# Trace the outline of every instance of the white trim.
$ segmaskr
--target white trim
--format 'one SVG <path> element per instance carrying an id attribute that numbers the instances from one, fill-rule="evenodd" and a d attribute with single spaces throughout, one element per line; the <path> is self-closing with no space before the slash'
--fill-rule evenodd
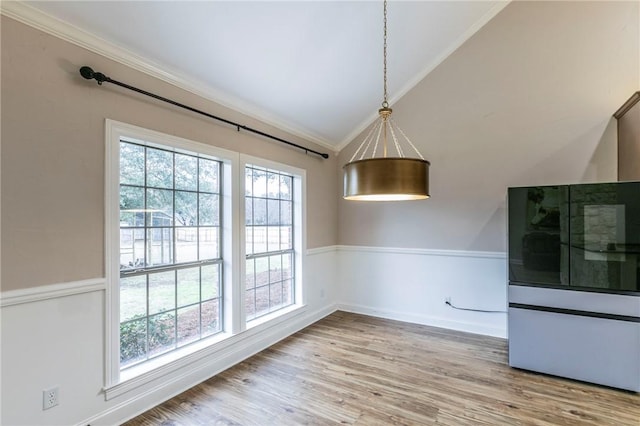
<path id="1" fill-rule="evenodd" d="M 195 364 L 200 366 L 205 364 L 207 365 L 220 359 L 226 357 L 228 353 L 242 352 L 247 347 L 254 343 L 249 339 L 254 338 L 261 333 L 267 333 L 267 338 L 274 333 L 273 329 L 278 330 L 278 326 L 285 321 L 294 321 L 299 316 L 303 315 L 306 309 L 303 307 L 298 307 L 297 309 L 273 320 L 257 326 L 220 341 L 216 344 L 210 345 L 200 350 L 184 356 L 145 373 L 136 376 L 104 389 L 105 395 L 105 399 L 109 400 L 127 393 L 155 380 L 160 379 L 178 370 Z"/>
<path id="2" fill-rule="evenodd" d="M 307 199 L 306 170 L 290 165 L 245 154 L 240 154 L 240 167 L 241 171 L 240 192 L 246 194 L 244 173 L 247 165 L 252 165 L 291 174 L 293 177 L 293 202 L 294 206 L 293 233 L 294 237 L 293 246 L 295 256 L 294 260 L 295 264 L 294 268 L 295 304 L 300 306 L 307 304 L 307 298 L 303 275 L 303 271 L 305 271 L 305 254 L 307 226 Z M 245 221 L 245 203 L 241 202 L 240 213 L 243 224 Z M 245 227 L 242 226 L 240 232 L 240 240 L 245 242 Z M 241 244 L 241 251 L 240 255 L 243 260 L 246 254 L 244 244 Z M 243 283 L 245 279 L 244 270 L 241 277 Z"/>
<path id="3" fill-rule="evenodd" d="M 119 137 L 122 136 L 129 138 L 139 139 L 141 143 L 152 146 L 159 146 L 165 149 L 170 145 L 178 150 L 175 151 L 183 150 L 191 153 L 196 152 L 212 156 L 220 161 L 237 161 L 238 156 L 237 152 L 218 147 L 213 145 L 191 140 L 177 136 L 148 129 L 134 125 L 110 119 L 105 120 L 106 133 L 107 139 L 111 135 L 113 141 L 119 142 Z"/>
<path id="4" fill-rule="evenodd" d="M 327 246 L 308 249 L 307 248 L 306 254 L 307 256 L 311 256 L 330 252 L 335 252 L 337 251 L 339 246 L 335 245 L 330 245 L 332 246 Z"/>
<path id="5" fill-rule="evenodd" d="M 86 293 L 105 290 L 106 284 L 105 278 L 96 278 L 48 285 L 25 289 L 5 291 L 0 294 L 0 307 L 4 307 L 52 299 Z"/>
<path id="6" fill-rule="evenodd" d="M 155 62 L 120 46 L 107 41 L 88 32 L 43 12 L 34 7 L 19 1 L 1 1 L 0 6 L 0 13 L 15 20 L 112 60 L 170 84 L 203 98 L 282 130 L 291 134 L 305 139 L 328 149 L 337 154 L 336 147 L 324 138 L 300 127 L 277 118 L 267 111 L 252 104 L 230 95 Z M 100 70 L 106 73 L 107 70 Z"/>
<path id="7" fill-rule="evenodd" d="M 395 95 L 390 98 L 389 102 L 390 106 L 396 103 L 426 77 L 431 72 L 442 63 L 454 52 L 458 49 L 479 30 L 509 4 L 512 0 L 508 0 L 499 2 L 495 5 L 450 45 L 441 54 L 428 64 L 425 68 L 406 83 Z M 337 150 L 338 153 L 348 145 L 366 129 L 371 125 L 378 116 L 377 112 L 373 113 L 368 117 L 342 140 L 337 146 L 331 149 Z"/>
<path id="8" fill-rule="evenodd" d="M 506 259 L 506 252 L 476 251 L 454 250 L 442 250 L 418 248 L 402 248 L 386 247 L 364 246 L 340 245 L 336 246 L 338 251 L 357 252 L 371 252 L 380 253 L 403 254 L 423 255 L 432 256 L 462 257 L 477 258 L 485 258 Z"/>
<path id="9" fill-rule="evenodd" d="M 364 305 L 339 303 L 336 310 L 355 313 L 405 322 L 430 326 L 478 334 L 502 338 L 507 338 L 506 330 L 502 328 L 488 327 L 480 323 L 460 321 L 456 321 L 425 315 L 408 313 L 382 309 L 371 308 Z M 495 315 L 499 315 L 506 316 L 506 313 L 496 313 Z"/>
<path id="10" fill-rule="evenodd" d="M 235 242 L 224 242 L 236 237 L 239 224 L 232 212 L 232 208 L 237 208 L 238 200 L 238 186 L 234 178 L 237 173 L 239 153 L 218 147 L 112 120 L 105 119 L 105 231 L 106 292 L 105 309 L 105 386 L 109 388 L 120 383 L 119 344 L 119 298 L 118 283 L 120 275 L 119 270 L 119 162 L 120 138 L 133 139 L 147 146 L 159 146 L 165 149 L 169 148 L 177 152 L 185 152 L 203 154 L 222 162 L 223 183 L 224 187 L 222 196 L 227 203 L 223 205 L 223 232 L 229 233 L 228 239 L 223 236 L 223 279 L 225 312 L 232 311 L 231 304 L 240 305 L 242 301 L 227 290 L 239 287 L 239 279 L 230 266 L 237 261 L 237 250 L 234 246 Z M 238 327 L 237 321 L 228 322 L 229 318 L 225 318 L 227 331 L 236 332 Z"/>
<path id="11" fill-rule="evenodd" d="M 115 289 L 116 285 L 111 283 L 119 279 L 119 255 L 119 194 L 119 161 L 120 137 L 123 132 L 123 127 L 117 122 L 106 119 L 105 124 L 105 192 L 104 196 L 105 216 L 104 236 L 106 285 L 104 323 L 104 383 L 108 385 L 119 379 L 119 356 L 113 356 L 120 353 L 120 345 L 119 336 L 116 330 L 119 330 L 119 291 Z"/>
<path id="12" fill-rule="evenodd" d="M 207 357 L 202 353 L 196 368 L 186 369 L 173 377 L 168 376 L 160 377 L 161 383 L 146 391 L 134 393 L 132 397 L 90 418 L 78 423 L 77 426 L 84 426 L 88 424 L 120 424 L 146 411 L 159 403 L 157 393 L 170 389 L 170 392 L 162 393 L 161 400 L 167 400 L 248 358 L 329 315 L 336 311 L 336 305 L 330 305 L 313 312 L 287 318 L 287 321 L 272 322 L 264 327 L 248 330 L 238 335 L 234 345 L 218 349 L 215 357 Z M 191 363 L 191 368 L 196 365 Z"/>

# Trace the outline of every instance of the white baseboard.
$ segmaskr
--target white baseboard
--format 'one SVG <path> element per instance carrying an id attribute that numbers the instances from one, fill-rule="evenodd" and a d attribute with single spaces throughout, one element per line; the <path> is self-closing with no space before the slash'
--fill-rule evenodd
<path id="1" fill-rule="evenodd" d="M 407 313 L 373 308 L 360 305 L 339 303 L 336 310 L 366 315 L 376 317 L 418 324 L 448 329 L 502 338 L 506 338 L 506 331 L 502 328 L 488 327 L 482 324 L 469 322 L 457 321 L 430 316 L 411 313 Z"/>
<path id="2" fill-rule="evenodd" d="M 235 365 L 323 318 L 338 310 L 334 303 L 318 310 L 306 314 L 295 320 L 284 325 L 280 324 L 276 327 L 272 327 L 254 339 L 248 339 L 232 347 L 222 355 L 201 363 L 180 375 L 164 381 L 154 387 L 139 393 L 86 420 L 81 422 L 76 426 L 120 424 L 140 414 Z"/>

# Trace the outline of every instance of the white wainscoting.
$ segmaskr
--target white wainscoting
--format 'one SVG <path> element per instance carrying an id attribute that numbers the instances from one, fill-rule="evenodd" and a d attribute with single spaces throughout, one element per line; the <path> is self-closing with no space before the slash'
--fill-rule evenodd
<path id="1" fill-rule="evenodd" d="M 443 303 L 447 297 L 460 306 L 494 310 L 506 310 L 506 262 L 504 253 L 451 251 L 344 246 L 332 246 L 308 250 L 305 262 L 306 272 L 304 278 L 306 310 L 286 323 L 269 327 L 245 340 L 240 333 L 235 343 L 219 353 L 107 401 L 104 395 L 104 281 L 100 279 L 58 284 L 21 291 L 3 293 L 0 297 L 2 360 L 2 408 L 0 423 L 4 425 L 63 425 L 94 426 L 119 424 L 256 353 L 338 309 L 399 320 L 506 338 L 506 314 L 489 314 L 454 310 Z M 60 405 L 49 410 L 42 411 L 42 390 L 53 386 L 60 387 Z"/>
<path id="2" fill-rule="evenodd" d="M 9 426 L 30 425 L 63 425 L 94 426 L 119 424 L 260 351 L 331 313 L 336 310 L 336 249 L 331 247 L 308 250 L 305 261 L 305 310 L 288 321 L 271 326 L 267 323 L 259 334 L 255 329 L 233 336 L 238 340 L 223 351 L 107 401 L 104 394 L 104 280 L 100 279 L 58 284 L 21 291 L 3 293 L 0 297 L 2 367 L 0 424 Z M 58 385 L 60 404 L 46 411 L 42 411 L 42 390 Z"/>
<path id="3" fill-rule="evenodd" d="M 493 336 L 506 338 L 506 313 L 485 313 L 456 310 L 446 305 L 445 300 L 449 297 L 454 305 L 485 310 L 507 311 L 507 281 L 506 254 L 501 252 L 483 252 L 352 246 L 337 246 L 339 280 L 338 309 L 357 313 Z"/>
<path id="4" fill-rule="evenodd" d="M 72 282 L 31 289 L 30 301 L 25 301 L 27 296 L 20 298 L 21 303 L 7 304 L 0 309 L 1 322 L 2 372 L 1 388 L 2 392 L 2 409 L 0 423 L 4 425 L 71 425 L 88 416 L 100 409 L 100 395 L 104 374 L 104 290 L 60 294 L 57 289 L 82 289 L 82 282 Z M 59 405 L 43 412 L 43 390 L 55 386 L 59 387 Z M 48 297 L 37 297 L 36 290 Z M 14 299 L 3 294 L 2 300 Z M 59 297 L 50 297 L 57 293 Z"/>

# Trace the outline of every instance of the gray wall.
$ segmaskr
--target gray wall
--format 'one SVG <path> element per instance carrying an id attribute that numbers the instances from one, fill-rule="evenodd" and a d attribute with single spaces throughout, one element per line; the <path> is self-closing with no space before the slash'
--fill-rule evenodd
<path id="1" fill-rule="evenodd" d="M 2 139 L 2 290 L 6 291 L 104 276 L 104 120 L 108 118 L 232 150 L 289 164 L 307 170 L 308 210 L 308 249 L 337 243 L 336 157 L 322 160 L 273 142 L 225 126 L 213 121 L 107 84 L 101 87 L 80 77 L 78 70 L 82 65 L 88 65 L 114 78 L 162 95 L 222 117 L 248 125 L 321 151 L 327 150 L 273 128 L 93 53 L 3 16 L 1 29 Z"/>
<path id="2" fill-rule="evenodd" d="M 507 186 L 616 181 L 616 129 L 612 114 L 640 86 L 639 47 L 640 42 L 638 2 L 512 2 L 393 106 L 395 120 L 431 163 L 431 200 L 414 202 L 370 204 L 339 200 L 339 244 L 350 245 L 492 251 L 504 251 L 506 242 L 505 200 Z M 339 155 L 339 167 L 345 164 L 365 136 L 364 132 Z"/>

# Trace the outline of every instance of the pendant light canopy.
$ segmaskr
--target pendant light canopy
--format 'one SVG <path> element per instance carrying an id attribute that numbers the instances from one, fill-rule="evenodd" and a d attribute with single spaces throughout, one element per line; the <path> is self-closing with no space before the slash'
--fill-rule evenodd
<path id="1" fill-rule="evenodd" d="M 344 199 L 349 200 L 374 201 L 387 201 L 416 200 L 429 198 L 429 179 L 428 175 L 430 163 L 424 158 L 402 130 L 397 125 L 391 117 L 392 111 L 387 100 L 387 0 L 384 0 L 384 43 L 383 47 L 384 67 L 384 99 L 381 107 L 378 111 L 379 117 L 371 127 L 367 135 L 349 161 L 343 168 L 344 174 Z M 416 153 L 419 158 L 410 158 L 405 156 L 402 145 L 407 145 Z M 394 156 L 389 156 L 389 139 L 393 142 Z M 381 156 L 375 157 L 381 146 Z"/>

